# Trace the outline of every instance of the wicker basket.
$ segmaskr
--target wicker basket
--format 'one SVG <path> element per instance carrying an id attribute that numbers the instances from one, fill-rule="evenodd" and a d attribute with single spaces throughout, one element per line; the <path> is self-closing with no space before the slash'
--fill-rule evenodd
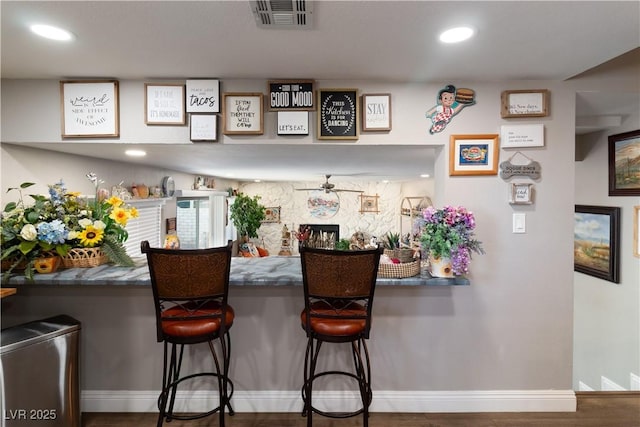
<path id="1" fill-rule="evenodd" d="M 412 262 L 395 264 L 379 264 L 378 276 L 388 278 L 404 278 L 416 276 L 420 273 L 420 262 L 421 261 L 417 260 Z"/>
<path id="2" fill-rule="evenodd" d="M 62 266 L 65 268 L 71 268 L 94 267 L 107 263 L 109 259 L 99 246 L 94 248 L 74 248 L 69 251 L 66 256 L 62 257 Z"/>
<path id="3" fill-rule="evenodd" d="M 399 259 L 401 263 L 410 263 L 414 261 L 414 253 L 413 249 L 407 248 L 403 248 L 401 249 L 384 249 L 384 254 L 388 255 L 390 258 L 394 258 Z"/>

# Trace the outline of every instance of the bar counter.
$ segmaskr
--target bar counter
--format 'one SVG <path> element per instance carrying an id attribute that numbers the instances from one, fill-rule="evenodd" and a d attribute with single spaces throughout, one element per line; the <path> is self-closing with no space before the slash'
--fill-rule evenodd
<path id="1" fill-rule="evenodd" d="M 50 274 L 35 274 L 33 282 L 28 281 L 24 276 L 16 274 L 11 277 L 5 285 L 41 284 L 45 285 L 83 285 L 146 286 L 150 285 L 150 278 L 145 258 L 135 258 L 135 267 L 120 267 L 109 264 L 88 268 L 82 268 L 62 269 Z M 299 256 L 270 256 L 261 258 L 254 258 L 234 257 L 231 262 L 230 285 L 235 286 L 294 286 L 302 284 L 302 276 Z M 454 279 L 433 278 L 425 271 L 417 276 L 399 279 L 395 278 L 378 278 L 377 285 L 390 286 L 436 286 L 469 285 L 468 279 L 459 277 Z"/>

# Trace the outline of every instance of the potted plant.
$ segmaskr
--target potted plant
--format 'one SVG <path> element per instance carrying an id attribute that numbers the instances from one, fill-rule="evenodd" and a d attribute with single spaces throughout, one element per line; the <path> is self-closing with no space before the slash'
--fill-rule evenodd
<path id="1" fill-rule="evenodd" d="M 259 203 L 260 196 L 251 197 L 240 192 L 236 197 L 234 202 L 230 208 L 230 217 L 234 224 L 242 240 L 246 242 L 250 238 L 258 238 L 257 230 L 261 227 L 261 221 L 265 219 L 265 207 Z"/>
<path id="2" fill-rule="evenodd" d="M 424 252 L 428 255 L 431 267 L 431 274 L 440 277 L 451 277 L 468 273 L 472 252 L 484 254 L 480 241 L 475 238 L 474 230 L 476 225 L 473 213 L 462 207 L 445 206 L 442 210 L 429 207 L 423 210 L 421 217 L 418 217 L 415 224 L 418 229 L 422 230 L 420 239 Z"/>

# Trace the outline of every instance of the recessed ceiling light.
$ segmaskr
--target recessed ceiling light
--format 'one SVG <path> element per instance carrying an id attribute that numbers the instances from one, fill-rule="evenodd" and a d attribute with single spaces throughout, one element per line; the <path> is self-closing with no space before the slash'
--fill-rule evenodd
<path id="1" fill-rule="evenodd" d="M 35 24 L 30 27 L 30 30 L 39 36 L 53 40 L 62 41 L 68 41 L 72 39 L 73 35 L 68 31 L 60 28 L 47 25 Z"/>
<path id="2" fill-rule="evenodd" d="M 254 179 L 255 184 L 256 183 L 260 183 L 262 181 L 259 179 Z"/>
<path id="3" fill-rule="evenodd" d="M 457 43 L 468 39 L 473 36 L 474 32 L 472 28 L 466 27 L 457 27 L 445 31 L 440 35 L 439 40 L 445 43 Z"/>
<path id="4" fill-rule="evenodd" d="M 428 174 L 421 174 L 420 177 L 423 178 L 428 178 L 431 176 Z"/>
<path id="5" fill-rule="evenodd" d="M 146 156 L 146 152 L 142 150 L 138 150 L 132 149 L 130 150 L 126 150 L 125 153 L 127 156 L 136 157 L 141 157 Z"/>

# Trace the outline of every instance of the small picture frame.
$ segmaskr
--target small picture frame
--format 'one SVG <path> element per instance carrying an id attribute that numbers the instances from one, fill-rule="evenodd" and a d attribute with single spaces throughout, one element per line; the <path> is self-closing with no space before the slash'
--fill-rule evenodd
<path id="1" fill-rule="evenodd" d="M 280 205 L 276 207 L 266 207 L 265 210 L 265 218 L 260 222 L 263 223 L 280 223 L 281 209 Z"/>
<path id="2" fill-rule="evenodd" d="M 544 146 L 544 124 L 525 124 L 523 125 L 505 125 L 501 126 L 501 148 L 516 148 L 539 147 Z"/>
<path id="3" fill-rule="evenodd" d="M 225 93 L 223 96 L 223 107 L 224 129 L 223 133 L 226 135 L 262 135 L 264 131 L 263 128 L 263 93 Z"/>
<path id="4" fill-rule="evenodd" d="M 320 140 L 357 140 L 359 135 L 358 93 L 357 89 L 318 89 L 317 138 Z"/>
<path id="5" fill-rule="evenodd" d="M 196 113 L 190 115 L 190 140 L 193 142 L 209 142 L 217 140 L 217 115 L 213 114 L 194 114 Z"/>
<path id="6" fill-rule="evenodd" d="M 549 115 L 550 91 L 545 89 L 536 89 L 532 90 L 506 90 L 501 93 L 501 118 L 507 118 L 540 117 L 545 117 Z"/>
<path id="7" fill-rule="evenodd" d="M 633 250 L 634 256 L 640 258 L 640 205 L 638 206 L 634 206 L 634 229 Z"/>
<path id="8" fill-rule="evenodd" d="M 185 86 L 182 84 L 157 84 L 145 83 L 145 124 L 150 125 L 186 125 L 185 100 Z"/>
<path id="9" fill-rule="evenodd" d="M 104 138 L 119 137 L 119 82 L 115 80 L 77 80 L 73 81 L 60 81 L 61 116 L 62 138 Z"/>
<path id="10" fill-rule="evenodd" d="M 390 131 L 392 127 L 391 112 L 391 95 L 387 93 L 383 94 L 363 94 L 361 98 L 362 100 L 362 132 Z"/>
<path id="11" fill-rule="evenodd" d="M 497 175 L 499 154 L 498 148 L 498 134 L 474 134 L 470 135 L 450 135 L 449 164 L 449 175 L 454 176 L 461 175 L 465 176 L 480 175 Z"/>
<path id="12" fill-rule="evenodd" d="M 379 213 L 378 203 L 379 195 L 371 196 L 373 195 L 360 195 L 361 202 L 361 206 L 360 213 Z"/>
<path id="13" fill-rule="evenodd" d="M 520 205 L 522 204 L 527 205 L 533 203 L 533 184 L 529 183 L 511 183 L 510 190 L 509 199 L 509 203 L 515 205 Z"/>
<path id="14" fill-rule="evenodd" d="M 191 79 L 186 81 L 186 111 L 189 113 L 216 113 L 220 112 L 219 90 L 219 80 L 215 79 Z"/>
<path id="15" fill-rule="evenodd" d="M 640 157 L 640 130 L 628 132 L 608 136 L 608 160 L 609 182 L 609 196 L 640 196 L 640 167 L 637 161 Z"/>
<path id="16" fill-rule="evenodd" d="M 309 111 L 277 111 L 277 135 L 309 135 Z"/>
<path id="17" fill-rule="evenodd" d="M 574 270 L 586 274 L 619 284 L 620 261 L 619 257 L 620 239 L 620 207 L 576 205 L 574 217 Z"/>

